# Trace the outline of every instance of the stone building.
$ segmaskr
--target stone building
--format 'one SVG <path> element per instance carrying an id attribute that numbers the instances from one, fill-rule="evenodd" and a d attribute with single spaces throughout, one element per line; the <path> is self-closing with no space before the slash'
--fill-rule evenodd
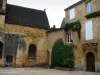
<path id="1" fill-rule="evenodd" d="M 66 44 L 73 44 L 74 58 L 74 64 L 75 70 L 81 70 L 94 71 L 98 71 L 100 72 L 100 33 L 99 35 L 100 29 L 100 5 L 100 1 L 98 0 L 82 0 L 69 7 L 65 9 L 65 18 L 64 18 L 62 23 L 61 28 L 52 30 L 48 30 L 50 29 L 48 21 L 46 14 L 46 12 L 40 10 L 27 8 L 19 6 L 12 5 L 10 4 L 6 4 L 6 0 L 0 0 L 0 66 L 3 66 L 10 65 L 14 67 L 35 66 L 33 65 L 47 64 L 51 65 L 52 48 L 54 44 L 58 39 L 62 39 L 65 45 Z M 81 38 L 79 39 L 77 31 L 72 31 L 71 29 L 66 31 L 64 29 L 65 25 L 71 23 L 78 21 L 79 20 L 81 24 L 81 32 L 80 34 Z M 5 7 L 6 5 L 6 9 L 5 11 Z M 92 17 L 91 15 L 92 13 Z"/>
<path id="2" fill-rule="evenodd" d="M 42 64 L 48 64 L 47 52 L 47 30 L 49 30 L 49 23 L 47 17 L 46 12 L 41 10 L 27 8 L 19 6 L 8 4 L 6 4 L 6 0 L 0 0 L 0 65 L 3 66 L 10 66 L 17 67 L 28 66 L 32 66 Z M 6 5 L 6 9 L 5 7 Z"/>
<path id="3" fill-rule="evenodd" d="M 50 53 L 51 56 L 52 54 L 52 47 L 57 39 L 61 39 L 63 40 L 65 44 L 73 44 L 74 58 L 74 64 L 75 70 L 80 70 L 95 71 L 99 71 L 100 73 L 100 32 L 99 34 L 100 30 L 100 1 L 98 0 L 82 0 L 65 9 L 65 18 L 64 18 L 60 29 L 53 30 L 48 32 L 48 41 L 49 41 L 48 45 L 48 49 Z M 79 41 L 78 35 L 79 34 L 75 31 L 70 30 L 66 32 L 64 29 L 65 25 L 68 23 L 73 23 L 77 21 L 79 20 L 81 24 L 81 37 Z M 92 16 L 95 14 L 98 13 L 99 15 Z M 85 16 L 87 16 L 88 14 L 89 18 Z"/>
<path id="4" fill-rule="evenodd" d="M 99 31 L 100 25 L 100 17 L 98 16 L 96 17 L 86 18 L 86 15 L 92 14 L 93 16 L 94 12 L 96 12 L 100 11 L 100 1 L 98 0 L 82 0 L 77 3 L 65 9 L 66 16 L 65 16 L 66 18 L 66 22 L 69 23 L 74 22 L 78 20 L 80 20 L 81 24 L 82 24 L 81 33 L 81 40 L 78 40 L 76 37 L 77 41 L 76 45 L 77 47 L 74 52 L 75 60 L 75 68 L 78 69 L 85 70 L 96 71 L 100 71 L 100 46 L 99 47 L 100 43 Z M 73 37 L 72 38 L 73 40 Z"/>

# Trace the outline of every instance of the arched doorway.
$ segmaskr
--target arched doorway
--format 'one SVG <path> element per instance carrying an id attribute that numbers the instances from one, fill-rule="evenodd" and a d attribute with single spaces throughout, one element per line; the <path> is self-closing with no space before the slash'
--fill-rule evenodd
<path id="1" fill-rule="evenodd" d="M 36 58 L 36 49 L 37 49 L 36 45 L 32 44 L 29 46 L 28 59 L 31 60 L 35 60 Z"/>
<path id="2" fill-rule="evenodd" d="M 3 44 L 4 43 L 0 42 L 0 58 L 1 60 L 2 56 Z"/>
<path id="3" fill-rule="evenodd" d="M 91 71 L 94 72 L 95 70 L 95 57 L 93 53 L 92 52 L 88 52 L 90 53 L 87 53 L 86 58 L 86 69 L 87 71 Z"/>

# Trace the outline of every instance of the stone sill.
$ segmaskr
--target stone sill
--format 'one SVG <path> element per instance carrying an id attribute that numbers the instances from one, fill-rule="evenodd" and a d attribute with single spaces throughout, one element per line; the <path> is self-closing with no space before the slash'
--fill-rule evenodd
<path id="1" fill-rule="evenodd" d="M 34 62 L 32 61 L 36 62 L 36 60 L 34 59 L 32 60 L 27 60 L 30 62 Z"/>

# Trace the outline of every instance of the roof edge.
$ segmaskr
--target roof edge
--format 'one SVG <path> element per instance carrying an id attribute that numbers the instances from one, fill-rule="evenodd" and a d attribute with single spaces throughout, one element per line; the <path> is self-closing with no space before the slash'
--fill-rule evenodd
<path id="1" fill-rule="evenodd" d="M 85 1 L 82 0 L 80 1 L 79 1 L 76 3 L 72 5 L 67 8 L 63 9 L 66 11 L 70 9 L 83 3 Z"/>
<path id="2" fill-rule="evenodd" d="M 44 9 L 44 13 L 46 14 L 47 22 L 48 20 L 49 29 L 50 31 L 50 25 L 48 17 L 46 11 Z"/>
<path id="3" fill-rule="evenodd" d="M 8 3 L 6 4 L 9 5 L 19 7 L 21 8 L 34 10 L 45 12 L 44 10 L 41 10 L 33 8 L 26 7 L 24 6 L 16 5 Z"/>
<path id="4" fill-rule="evenodd" d="M 58 28 L 51 30 L 47 31 L 47 33 L 53 32 L 65 29 L 63 28 Z"/>

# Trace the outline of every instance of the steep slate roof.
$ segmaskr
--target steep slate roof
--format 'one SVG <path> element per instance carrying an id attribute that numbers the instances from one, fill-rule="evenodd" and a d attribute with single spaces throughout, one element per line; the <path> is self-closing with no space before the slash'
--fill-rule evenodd
<path id="1" fill-rule="evenodd" d="M 6 8 L 6 12 L 5 23 L 9 24 L 13 24 L 18 25 L 26 26 L 30 27 L 35 28 L 47 29 L 48 30 L 50 28 L 47 16 L 45 11 L 43 11 L 35 9 L 27 8 L 19 6 L 18 6 L 7 4 Z"/>
<path id="2" fill-rule="evenodd" d="M 82 0 L 72 5 L 65 9 L 64 10 L 66 11 L 74 7 L 79 5 L 85 1 L 86 0 Z"/>
<path id="3" fill-rule="evenodd" d="M 66 24 L 66 21 L 65 16 L 62 21 L 61 26 L 60 28 L 64 28 Z"/>

